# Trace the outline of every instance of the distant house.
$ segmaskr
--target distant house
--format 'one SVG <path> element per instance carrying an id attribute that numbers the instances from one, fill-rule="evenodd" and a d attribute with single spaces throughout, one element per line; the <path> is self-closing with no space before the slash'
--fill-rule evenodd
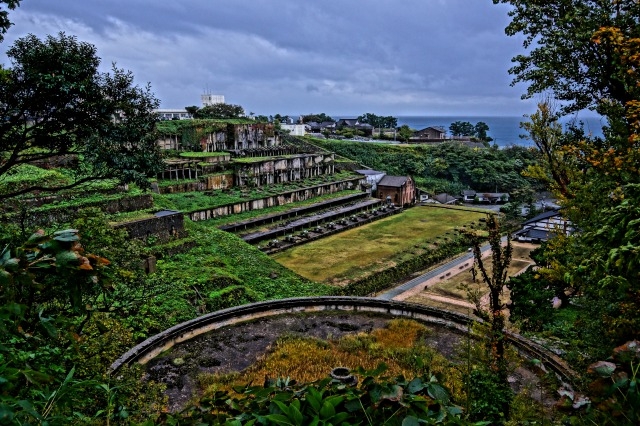
<path id="1" fill-rule="evenodd" d="M 414 132 L 409 141 L 440 141 L 446 139 L 446 130 L 440 127 L 428 127 Z"/>
<path id="2" fill-rule="evenodd" d="M 192 115 L 185 110 L 187 109 L 155 109 L 154 111 L 157 115 L 159 120 L 174 120 L 178 119 L 180 120 L 187 119 L 191 119 Z"/>
<path id="3" fill-rule="evenodd" d="M 472 202 L 489 203 L 495 204 L 500 203 L 505 203 L 509 201 L 509 194 L 500 192 L 490 193 L 477 192 L 473 190 L 462 190 L 462 198 L 463 202 L 472 203 Z"/>
<path id="4" fill-rule="evenodd" d="M 373 132 L 373 126 L 367 123 L 362 123 L 355 119 L 339 119 L 335 124 L 337 128 L 342 129 L 347 128 L 362 132 L 366 136 L 371 136 Z"/>
<path id="5" fill-rule="evenodd" d="M 339 127 L 346 127 L 355 128 L 355 126 L 360 122 L 356 119 L 340 119 L 335 124 Z"/>
<path id="6" fill-rule="evenodd" d="M 477 193 L 473 190 L 463 190 L 462 192 L 463 198 L 463 202 L 467 202 L 470 203 L 474 202 L 476 194 Z"/>
<path id="7" fill-rule="evenodd" d="M 446 193 L 439 193 L 441 194 L 436 194 L 433 198 L 435 201 L 441 204 L 455 204 L 458 200 L 458 198 Z"/>
<path id="8" fill-rule="evenodd" d="M 407 176 L 390 176 L 386 175 L 377 183 L 377 193 L 379 198 L 385 201 L 389 201 L 400 206 L 410 205 L 415 203 L 416 193 L 416 188 L 415 183 L 411 177 Z"/>
<path id="9" fill-rule="evenodd" d="M 370 169 L 363 169 L 359 170 L 355 170 L 355 172 L 364 175 L 366 184 L 370 185 L 371 189 L 371 193 L 375 193 L 377 189 L 377 185 L 380 180 L 384 177 L 386 173 L 381 171 L 378 171 Z"/>
<path id="10" fill-rule="evenodd" d="M 309 122 L 305 124 L 305 130 L 310 133 L 320 133 L 324 130 L 326 129 L 332 132 L 335 128 L 335 122 L 324 122 L 320 123 L 316 122 Z"/>
<path id="11" fill-rule="evenodd" d="M 327 121 L 320 123 L 320 126 L 321 130 L 327 129 L 332 130 L 336 129 L 337 125 L 335 122 L 331 121 Z"/>
<path id="12" fill-rule="evenodd" d="M 522 229 L 514 233 L 514 238 L 519 241 L 536 242 L 543 242 L 548 240 L 555 235 L 561 234 L 570 235 L 574 230 L 571 222 L 563 218 L 559 210 L 552 210 L 538 215 L 523 223 Z"/>
<path id="13" fill-rule="evenodd" d="M 305 125 L 305 131 L 308 133 L 320 133 L 321 127 L 320 129 L 320 124 L 316 122 L 307 122 Z"/>

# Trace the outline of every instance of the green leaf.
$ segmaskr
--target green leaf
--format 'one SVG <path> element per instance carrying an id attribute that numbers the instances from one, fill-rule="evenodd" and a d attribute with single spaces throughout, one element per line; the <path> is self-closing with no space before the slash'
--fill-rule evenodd
<path id="1" fill-rule="evenodd" d="M 289 407 L 281 401 L 274 400 L 273 403 L 277 406 L 280 411 L 289 417 L 291 417 L 290 412 L 291 411 L 290 407 Z"/>
<path id="2" fill-rule="evenodd" d="M 333 405 L 329 402 L 325 400 L 321 408 L 319 413 L 321 419 L 329 419 L 335 415 L 335 410 L 334 405 Z"/>
<path id="3" fill-rule="evenodd" d="M 8 249 L 8 245 L 7 245 L 0 254 L 0 264 L 2 264 L 11 258 L 10 250 Z"/>
<path id="4" fill-rule="evenodd" d="M 331 396 L 325 399 L 325 403 L 326 402 L 330 403 L 333 407 L 336 407 L 344 401 L 345 397 L 340 395 L 333 395 L 335 396 Z"/>
<path id="5" fill-rule="evenodd" d="M 9 424 L 14 417 L 14 412 L 12 408 L 8 405 L 4 404 L 0 404 L 0 423 L 5 424 Z"/>
<path id="6" fill-rule="evenodd" d="M 53 377 L 47 374 L 37 371 L 29 369 L 20 370 L 28 382 L 35 384 L 42 384 L 51 382 L 53 379 Z"/>
<path id="7" fill-rule="evenodd" d="M 33 406 L 29 401 L 25 400 L 21 400 L 17 402 L 17 405 L 21 407 L 25 411 L 35 418 L 41 421 L 44 420 L 42 416 L 35 410 Z"/>
<path id="8" fill-rule="evenodd" d="M 449 406 L 448 405 L 447 410 L 451 415 L 458 416 L 463 414 L 463 410 L 460 407 L 456 406 Z"/>
<path id="9" fill-rule="evenodd" d="M 82 258 L 76 252 L 72 251 L 60 251 L 56 256 L 56 265 L 59 267 L 67 268 L 80 266 Z"/>
<path id="10" fill-rule="evenodd" d="M 290 407 L 289 416 L 294 422 L 297 425 L 302 425 L 303 423 L 303 416 L 298 407 L 296 407 L 293 403 Z M 294 402 L 296 401 L 300 402 L 298 400 L 294 400 Z"/>
<path id="11" fill-rule="evenodd" d="M 65 230 L 57 231 L 52 234 L 55 236 L 60 236 L 65 237 L 71 235 L 77 235 L 79 231 L 76 229 L 67 229 Z"/>
<path id="12" fill-rule="evenodd" d="M 7 271 L 14 272 L 18 271 L 20 264 L 20 263 L 19 259 L 15 258 L 10 258 L 6 260 L 5 260 L 2 265 Z"/>
<path id="13" fill-rule="evenodd" d="M 53 238 L 55 241 L 62 242 L 72 242 L 79 241 L 80 239 L 79 235 L 73 234 L 62 234 L 64 235 L 60 235 Z"/>
<path id="14" fill-rule="evenodd" d="M 350 400 L 345 403 L 345 407 L 349 412 L 353 412 L 358 411 L 362 409 L 362 405 L 360 400 L 358 399 L 353 399 L 351 400 Z"/>
<path id="15" fill-rule="evenodd" d="M 34 246 L 40 244 L 48 239 L 49 237 L 42 232 L 37 232 L 33 234 L 32 234 L 28 240 L 26 241 L 25 246 Z"/>
<path id="16" fill-rule="evenodd" d="M 428 392 L 429 396 L 436 400 L 445 404 L 449 403 L 449 396 L 446 390 L 440 385 L 436 383 L 428 383 L 426 387 Z"/>
<path id="17" fill-rule="evenodd" d="M 601 377 L 605 378 L 606 377 L 610 377 L 616 369 L 616 365 L 613 363 L 605 361 L 599 361 L 592 364 L 588 367 L 588 372 L 597 374 Z"/>
<path id="18" fill-rule="evenodd" d="M 315 413 L 319 411 L 321 407 L 322 393 L 312 387 L 310 387 L 306 396 L 306 400 L 312 408 Z"/>
<path id="19" fill-rule="evenodd" d="M 407 391 L 412 394 L 414 394 L 420 391 L 424 388 L 424 384 L 420 378 L 417 377 L 412 380 L 411 380 L 407 386 Z"/>
<path id="20" fill-rule="evenodd" d="M 350 414 L 345 412 L 339 412 L 331 419 L 331 423 L 334 424 L 341 424 L 347 420 L 350 416 Z"/>
<path id="21" fill-rule="evenodd" d="M 43 327 L 49 336 L 55 339 L 56 338 L 58 337 L 58 330 L 51 324 L 53 323 L 53 319 L 51 318 L 43 317 L 42 314 L 43 311 L 40 311 L 38 315 L 39 315 L 40 323 Z"/>
<path id="22" fill-rule="evenodd" d="M 0 285 L 5 286 L 10 284 L 11 282 L 12 276 L 13 275 L 8 272 L 4 270 L 0 269 Z"/>
<path id="23" fill-rule="evenodd" d="M 283 425 L 294 426 L 294 424 L 290 422 L 288 418 L 285 416 L 281 414 L 272 414 L 265 416 L 265 418 L 274 423 L 278 425 Z"/>
<path id="24" fill-rule="evenodd" d="M 420 424 L 419 419 L 413 416 L 408 416 L 404 418 L 402 422 L 402 426 L 419 426 Z"/>

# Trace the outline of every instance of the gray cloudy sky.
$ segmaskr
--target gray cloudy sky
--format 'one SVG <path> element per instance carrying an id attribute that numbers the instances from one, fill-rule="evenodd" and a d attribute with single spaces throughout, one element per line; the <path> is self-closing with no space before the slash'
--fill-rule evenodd
<path id="1" fill-rule="evenodd" d="M 106 71 L 112 62 L 134 73 L 138 84 L 150 83 L 163 108 L 180 108 L 190 105 L 200 105 L 200 95 L 207 87 L 213 94 L 225 94 L 227 103 L 240 104 L 249 112 L 260 114 L 296 114 L 323 112 L 333 115 L 357 115 L 367 112 L 389 115 L 519 115 L 534 112 L 534 101 L 520 101 L 524 86 L 509 87 L 511 79 L 507 71 L 515 54 L 522 52 L 521 40 L 504 35 L 508 8 L 488 0 L 331 0 L 314 1 L 272 0 L 23 0 L 21 6 L 9 15 L 15 25 L 10 29 L 2 46 L 2 52 L 18 37 L 31 33 L 41 36 L 64 31 L 96 46 Z"/>

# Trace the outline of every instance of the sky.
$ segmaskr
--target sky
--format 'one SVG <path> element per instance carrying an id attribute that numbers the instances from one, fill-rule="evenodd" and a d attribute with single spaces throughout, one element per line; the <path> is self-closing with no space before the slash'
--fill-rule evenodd
<path id="1" fill-rule="evenodd" d="M 148 82 L 163 108 L 183 108 L 190 105 L 200 105 L 200 95 L 205 92 L 224 95 L 227 103 L 242 105 L 247 113 L 294 115 L 324 112 L 333 116 L 355 116 L 368 112 L 380 115 L 521 116 L 535 111 L 535 100 L 520 100 L 527 87 L 521 84 L 512 87 L 508 70 L 513 56 L 524 52 L 521 38 L 505 36 L 504 29 L 509 22 L 507 5 L 494 5 L 491 0 L 325 0 L 320 1 L 268 0 L 22 0 L 20 8 L 10 12 L 11 27 L 0 47 L 0 63 L 11 65 L 4 53 L 15 39 L 31 33 L 41 37 L 62 32 L 95 45 L 102 60 L 102 69 L 107 72 L 112 65 L 132 71 L 141 87 Z"/>

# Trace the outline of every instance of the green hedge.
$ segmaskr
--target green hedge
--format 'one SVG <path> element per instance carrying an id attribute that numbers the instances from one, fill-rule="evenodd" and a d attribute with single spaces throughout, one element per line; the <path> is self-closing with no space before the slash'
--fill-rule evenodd
<path id="1" fill-rule="evenodd" d="M 466 237 L 461 237 L 444 246 L 441 246 L 435 249 L 429 250 L 421 254 L 400 262 L 394 266 L 367 276 L 344 287 L 337 290 L 335 295 L 364 296 L 386 289 L 403 278 L 415 272 L 432 266 L 450 257 L 467 249 L 471 243 Z"/>

